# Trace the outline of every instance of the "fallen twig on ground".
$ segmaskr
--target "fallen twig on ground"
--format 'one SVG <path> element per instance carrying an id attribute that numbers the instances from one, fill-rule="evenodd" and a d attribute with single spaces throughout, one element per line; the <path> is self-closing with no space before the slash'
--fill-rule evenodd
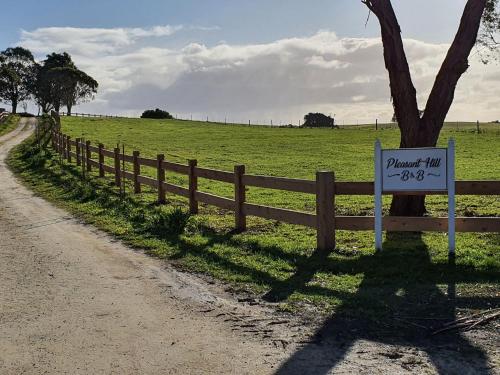
<path id="1" fill-rule="evenodd" d="M 470 330 L 478 326 L 486 323 L 500 317 L 500 309 L 492 309 L 494 310 L 489 310 L 466 317 L 463 317 L 452 322 L 445 323 L 443 328 L 440 329 L 433 332 L 432 335 L 434 335 L 456 329 L 464 328 L 466 330 Z"/>

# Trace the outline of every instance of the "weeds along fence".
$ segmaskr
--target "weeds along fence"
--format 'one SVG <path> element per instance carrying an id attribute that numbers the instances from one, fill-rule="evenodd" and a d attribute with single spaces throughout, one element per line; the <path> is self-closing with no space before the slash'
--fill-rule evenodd
<path id="1" fill-rule="evenodd" d="M 162 153 L 155 159 L 141 157 L 140 151 L 134 151 L 132 155 L 125 154 L 118 148 L 107 150 L 102 143 L 94 147 L 90 141 L 83 142 L 80 138 L 73 140 L 67 135 L 56 130 L 51 133 L 52 147 L 68 162 L 75 162 L 85 171 L 89 172 L 96 168 L 101 178 L 109 174 L 113 175 L 115 186 L 121 186 L 125 179 L 133 182 L 134 194 L 139 194 L 143 185 L 156 189 L 160 205 L 165 203 L 167 194 L 175 194 L 189 199 L 190 214 L 198 214 L 199 202 L 234 212 L 235 226 L 236 231 L 246 231 L 246 216 L 253 216 L 313 228 L 317 233 L 317 249 L 322 250 L 330 250 L 335 248 L 335 232 L 339 230 L 360 231 L 372 231 L 374 227 L 374 216 L 336 216 L 335 207 L 335 197 L 342 195 L 374 195 L 374 182 L 337 182 L 333 172 L 323 171 L 316 172 L 316 181 L 246 174 L 244 165 L 236 165 L 232 172 L 199 167 L 196 160 L 190 160 L 186 165 L 167 161 Z M 316 206 L 315 213 L 311 213 L 254 204 L 246 201 L 246 190 L 249 186 L 310 194 L 316 195 Z M 383 229 L 391 231 L 422 231 L 447 232 L 448 218 L 414 217 L 389 217 L 383 218 Z M 457 217 L 456 222 L 456 232 L 500 232 L 500 217 Z M 500 181 L 456 181 L 456 195 L 500 195 Z M 197 183 L 199 178 L 218 181 L 233 185 L 234 189 L 234 200 L 200 191 Z M 180 186 L 166 182 L 166 171 L 188 176 L 188 187 Z M 148 167 L 156 169 L 156 178 L 141 176 L 141 167 Z M 125 162 L 132 165 L 130 173 L 124 169 Z M 418 194 L 446 194 L 441 192 L 429 191 Z"/>

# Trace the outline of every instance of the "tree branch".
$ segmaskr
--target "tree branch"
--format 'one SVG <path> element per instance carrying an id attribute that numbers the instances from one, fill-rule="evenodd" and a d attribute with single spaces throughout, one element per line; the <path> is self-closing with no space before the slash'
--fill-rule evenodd
<path id="1" fill-rule="evenodd" d="M 455 91 L 458 81 L 462 75 L 469 68 L 468 59 L 469 55 L 476 42 L 481 20 L 486 4 L 486 0 L 468 0 L 463 13 L 458 31 L 437 76 L 426 106 L 422 121 L 427 124 L 437 138 L 454 98 Z"/>
<path id="2" fill-rule="evenodd" d="M 396 116 L 400 127 L 402 131 L 401 147 L 410 147 L 414 132 L 417 131 L 420 125 L 420 120 L 416 96 L 416 91 L 412 81 L 410 71 L 403 44 L 400 27 L 390 0 L 362 0 L 369 10 L 375 14 L 379 21 L 381 28 L 385 65 L 389 74 L 391 93 Z"/>

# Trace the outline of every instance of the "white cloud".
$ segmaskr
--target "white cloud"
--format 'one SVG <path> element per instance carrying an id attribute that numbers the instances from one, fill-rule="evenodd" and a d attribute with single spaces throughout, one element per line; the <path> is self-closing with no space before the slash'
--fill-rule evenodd
<path id="1" fill-rule="evenodd" d="M 119 52 L 120 48 L 132 45 L 140 39 L 150 37 L 160 37 L 169 36 L 181 30 L 184 26 L 157 26 L 150 28 L 115 28 L 111 29 L 101 28 L 50 27 L 37 29 L 31 32 L 24 30 L 21 31 L 21 44 L 27 48 L 38 54 L 47 53 L 49 48 L 58 51 L 64 50 L 83 55 L 99 55 Z"/>
<path id="2" fill-rule="evenodd" d="M 388 78 L 384 66 L 380 38 L 340 38 L 333 32 L 321 31 L 309 37 L 284 39 L 264 44 L 232 45 L 224 42 L 212 47 L 199 43 L 191 43 L 175 48 L 163 48 L 149 42 L 149 37 L 171 36 L 183 27 L 161 26 L 147 29 L 103 29 L 47 28 L 22 33 L 21 44 L 40 55 L 55 51 L 67 51 L 72 55 L 77 64 L 100 82 L 99 100 L 86 105 L 86 110 L 137 114 L 147 107 L 162 107 L 179 114 L 222 120 L 227 117 L 232 121 L 253 121 L 295 123 L 308 111 L 319 111 L 336 114 L 339 119 L 347 122 L 387 120 L 392 116 Z M 470 69 L 459 82 L 455 103 L 448 118 L 469 120 L 480 119 L 488 120 L 500 118 L 500 104 L 497 89 L 500 72 L 498 65 L 485 66 L 473 60 Z M 425 107 L 425 101 L 448 46 L 407 39 L 405 45 L 421 107 Z M 204 31 L 211 28 L 197 28 Z"/>

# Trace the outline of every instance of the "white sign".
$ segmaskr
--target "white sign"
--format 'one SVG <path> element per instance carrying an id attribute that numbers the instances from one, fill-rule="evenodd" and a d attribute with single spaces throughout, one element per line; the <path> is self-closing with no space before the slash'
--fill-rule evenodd
<path id="1" fill-rule="evenodd" d="M 455 161 L 455 142 L 450 138 L 447 149 L 437 148 L 431 148 L 383 150 L 379 140 L 375 144 L 375 181 L 374 185 L 375 199 L 375 242 L 376 250 L 382 250 L 382 234 L 383 228 L 382 205 L 382 193 L 396 194 L 408 192 L 413 195 L 418 194 L 425 194 L 425 191 L 446 191 L 448 195 L 448 228 L 449 250 L 450 255 L 455 253 L 455 171 L 454 167 Z"/>
<path id="2" fill-rule="evenodd" d="M 410 191 L 447 191 L 447 150 L 443 148 L 422 148 L 420 149 L 393 149 L 382 150 L 382 190 L 385 192 Z"/>

